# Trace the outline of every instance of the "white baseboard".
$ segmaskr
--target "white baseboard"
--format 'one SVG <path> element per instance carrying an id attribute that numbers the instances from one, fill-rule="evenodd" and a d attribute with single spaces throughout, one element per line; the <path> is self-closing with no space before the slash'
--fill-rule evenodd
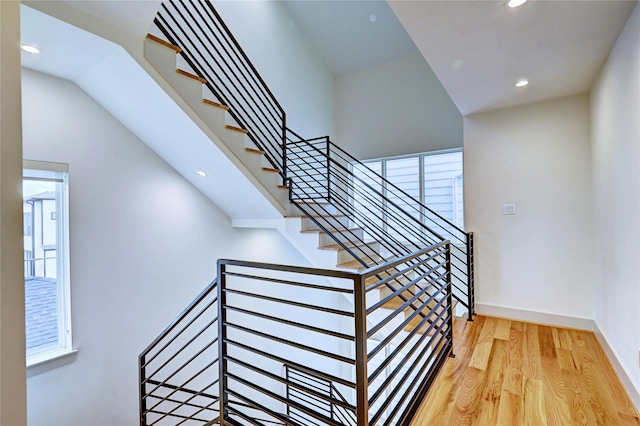
<path id="1" fill-rule="evenodd" d="M 595 323 L 594 333 L 600 344 L 605 352 L 620 380 L 625 388 L 636 408 L 638 411 L 640 407 L 640 393 L 638 389 L 636 389 L 625 369 L 619 362 L 615 352 L 610 346 L 607 340 L 597 325 Z"/>
<path id="2" fill-rule="evenodd" d="M 500 317 L 541 324 L 549 325 L 593 331 L 595 326 L 594 320 L 592 319 L 574 317 L 548 313 L 524 310 L 486 304 L 476 303 L 476 314 Z"/>

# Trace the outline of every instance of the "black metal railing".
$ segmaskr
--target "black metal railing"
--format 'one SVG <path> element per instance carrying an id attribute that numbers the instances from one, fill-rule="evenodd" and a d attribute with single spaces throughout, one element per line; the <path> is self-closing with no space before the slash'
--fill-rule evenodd
<path id="1" fill-rule="evenodd" d="M 475 297 L 473 287 L 473 234 L 464 231 L 340 148 L 326 137 L 309 140 L 291 141 L 287 143 L 287 151 L 290 185 L 290 200 L 306 215 L 316 222 L 318 227 L 328 234 L 333 234 L 335 243 L 340 245 L 364 267 L 382 263 L 388 259 L 405 255 L 421 248 L 447 239 L 452 242 L 452 281 L 454 289 L 454 298 L 465 308 L 470 320 L 475 311 Z M 338 234 L 325 219 L 337 215 L 344 217 L 343 224 L 347 225 Z M 371 249 L 373 243 L 377 249 Z"/>
<path id="2" fill-rule="evenodd" d="M 452 308 L 449 243 L 440 243 L 391 262 L 355 273 L 351 272 L 225 260 L 219 261 L 220 336 L 221 370 L 220 407 L 225 407 L 229 416 L 248 421 L 259 416 L 275 423 L 310 425 L 394 425 L 407 423 L 452 347 Z M 380 299 L 380 292 L 395 275 L 415 276 L 401 288 Z M 384 309 L 389 301 L 400 296 L 414 285 L 419 288 L 415 295 L 392 310 Z M 292 369 L 305 377 L 305 381 L 290 379 Z M 424 267 L 429 261 L 433 264 L 427 272 Z M 420 304 L 414 309 L 408 309 L 411 304 Z M 316 383 L 311 387 L 309 377 Z M 322 390 L 322 383 L 330 384 Z"/>
<path id="3" fill-rule="evenodd" d="M 286 159 L 284 152 L 286 125 L 286 115 L 283 109 L 231 32 L 209 0 L 198 1 L 192 0 L 164 0 L 154 21 L 155 25 L 169 42 L 181 48 L 180 55 L 193 72 L 206 80 L 206 87 L 219 102 L 229 107 L 229 114 L 237 126 L 249 131 L 248 136 L 256 148 L 265 152 L 265 157 L 274 168 L 280 170 L 283 180 L 286 179 Z"/>
<path id="4" fill-rule="evenodd" d="M 225 424 L 241 425 L 254 424 L 366 426 L 407 424 L 452 348 L 453 310 L 449 243 L 445 241 L 393 261 L 357 272 L 350 272 L 230 260 L 218 260 L 218 277 L 140 356 L 140 395 L 141 425 L 190 424 L 198 425 Z M 385 291 L 387 284 L 401 276 L 414 277 L 394 292 Z M 388 309 L 388 303 L 402 296 L 412 287 L 417 288 L 414 295 Z"/>
<path id="5" fill-rule="evenodd" d="M 204 425 L 219 417 L 218 408 L 219 397 L 218 374 L 219 370 L 218 341 L 218 314 L 217 281 L 214 281 L 186 308 L 170 326 L 143 351 L 139 357 L 140 391 L 140 422 L 141 426 L 162 425 L 198 424 Z"/>

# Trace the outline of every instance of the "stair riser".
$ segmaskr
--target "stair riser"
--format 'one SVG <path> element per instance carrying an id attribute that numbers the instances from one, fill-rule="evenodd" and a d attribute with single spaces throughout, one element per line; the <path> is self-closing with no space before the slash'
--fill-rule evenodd
<path id="1" fill-rule="evenodd" d="M 338 214 L 337 209 L 333 205 L 327 204 L 321 203 L 323 204 L 310 203 L 304 203 L 300 202 L 302 209 L 295 207 L 295 213 L 297 214 L 304 215 L 303 210 L 311 214 L 329 214 L 334 215 Z"/>
<path id="2" fill-rule="evenodd" d="M 348 217 L 320 217 L 314 218 L 319 222 L 326 228 L 330 230 L 334 230 L 335 229 L 339 230 L 347 228 L 349 224 L 349 220 Z M 302 221 L 302 231 L 319 231 L 323 229 L 311 219 L 305 217 Z"/>
<path id="3" fill-rule="evenodd" d="M 350 250 L 357 256 L 363 258 L 367 256 L 373 256 L 379 255 L 380 244 L 376 242 L 372 242 L 362 246 L 350 247 Z M 340 249 L 338 252 L 338 263 L 342 263 L 350 261 L 356 259 L 348 251 L 344 249 Z"/>
<path id="4" fill-rule="evenodd" d="M 338 232 L 333 233 L 334 237 L 339 241 L 343 242 L 347 242 L 355 239 L 362 240 L 364 237 L 364 231 L 361 229 L 351 229 L 350 231 L 343 234 Z M 331 245 L 337 242 L 329 235 L 323 232 L 319 233 L 319 246 L 322 247 L 327 245 Z"/>
<path id="5" fill-rule="evenodd" d="M 150 40 L 145 39 L 144 45 L 145 57 L 163 77 L 166 70 L 175 72 L 176 66 L 176 53 L 174 50 Z"/>

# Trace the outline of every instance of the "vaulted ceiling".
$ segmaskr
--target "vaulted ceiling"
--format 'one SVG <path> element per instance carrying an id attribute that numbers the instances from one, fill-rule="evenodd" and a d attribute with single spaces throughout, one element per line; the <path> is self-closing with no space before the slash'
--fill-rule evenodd
<path id="1" fill-rule="evenodd" d="M 435 0 L 421 1 L 409 0 L 371 1 L 291 0 L 286 2 L 293 15 L 336 74 L 342 74 L 417 51 L 421 52 L 463 115 L 485 110 L 506 107 L 586 92 L 590 89 L 634 6 L 636 1 L 596 0 L 571 1 L 553 0 L 532 0 L 517 8 L 508 8 L 503 0 Z M 513 86 L 521 79 L 528 79 L 531 83 L 522 89 Z"/>

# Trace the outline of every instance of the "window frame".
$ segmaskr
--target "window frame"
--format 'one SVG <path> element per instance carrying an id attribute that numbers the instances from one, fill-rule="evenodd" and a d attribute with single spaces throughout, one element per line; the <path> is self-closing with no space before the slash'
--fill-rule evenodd
<path id="1" fill-rule="evenodd" d="M 412 158 L 418 158 L 418 168 L 419 200 L 421 204 L 428 207 L 426 200 L 425 181 L 425 157 L 429 156 L 450 154 L 459 152 L 461 155 L 462 173 L 453 178 L 454 181 L 464 175 L 464 152 L 462 147 L 456 148 L 401 155 L 360 160 L 366 167 L 370 167 L 371 163 L 380 163 L 380 175 L 384 178 L 381 184 L 381 190 L 385 197 L 389 195 L 386 181 L 390 181 L 387 172 L 387 162 Z M 461 225 L 457 225 L 457 210 L 456 201 L 457 197 L 455 183 L 453 188 L 452 201 L 453 212 L 454 216 L 451 221 L 455 225 L 464 230 L 464 188 L 463 179 L 461 179 L 462 187 L 462 216 Z M 450 235 L 455 236 L 455 240 L 460 240 L 461 237 L 456 230 Z M 421 206 L 420 211 L 421 217 L 426 217 L 426 211 Z M 350 163 L 349 166 L 350 171 L 354 172 L 354 163 Z M 350 193 L 352 200 L 354 196 Z"/>
<path id="2" fill-rule="evenodd" d="M 60 190 L 56 189 L 56 218 L 55 222 L 56 232 L 56 283 L 57 289 L 56 296 L 58 341 L 56 345 L 26 350 L 26 360 L 27 368 L 77 352 L 73 349 L 72 332 L 71 304 L 70 254 L 69 235 L 69 191 L 68 164 L 28 160 L 23 160 L 23 181 L 27 179 L 44 181 L 51 180 L 62 184 Z M 32 238 L 35 238 L 34 231 L 32 229 Z"/>

